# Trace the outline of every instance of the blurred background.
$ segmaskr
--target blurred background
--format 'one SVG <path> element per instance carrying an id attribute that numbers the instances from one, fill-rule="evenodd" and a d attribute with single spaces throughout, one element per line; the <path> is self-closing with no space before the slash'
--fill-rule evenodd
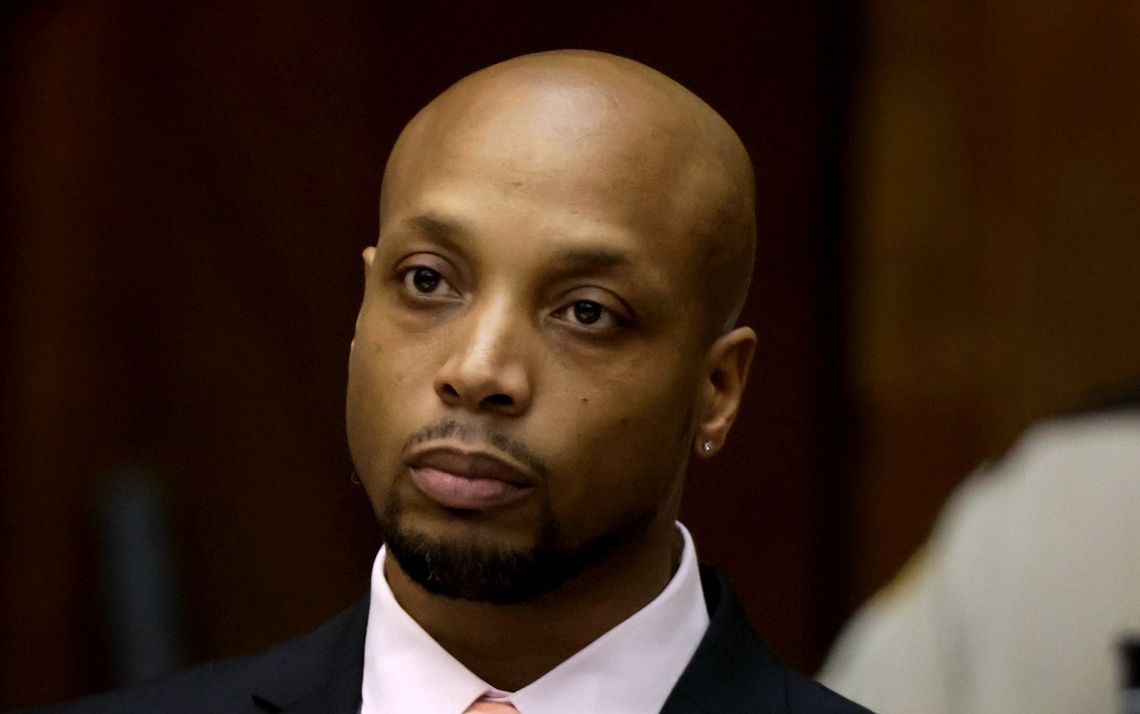
<path id="1" fill-rule="evenodd" d="M 365 497 L 351 476 L 342 423 L 345 362 L 361 285 L 360 250 L 375 240 L 377 195 L 385 156 L 399 129 L 419 107 L 465 73 L 516 54 L 564 46 L 622 53 L 667 73 L 702 96 L 740 132 L 756 163 L 761 240 L 754 288 L 744 317 L 761 335 L 746 407 L 723 455 L 692 474 L 685 514 L 703 559 L 726 569 L 760 632 L 791 665 L 808 672 L 817 667 L 842 621 L 914 553 L 951 489 L 983 460 L 999 455 L 1028 424 L 1140 377 L 1140 5 L 1126 0 L 753 2 L 374 3 L 48 0 L 4 5 L 0 124 L 0 707 L 72 697 L 138 677 L 140 660 L 156 670 L 257 649 L 311 628 L 365 595 L 378 538 Z"/>

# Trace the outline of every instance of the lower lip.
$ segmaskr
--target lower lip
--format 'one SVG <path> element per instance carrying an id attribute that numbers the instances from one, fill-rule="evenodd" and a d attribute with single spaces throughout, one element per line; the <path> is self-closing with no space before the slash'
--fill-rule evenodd
<path id="1" fill-rule="evenodd" d="M 495 479 L 469 478 L 430 468 L 411 468 L 412 479 L 419 490 L 432 500 L 445 508 L 468 510 L 483 510 L 511 503 L 525 496 L 531 488 Z"/>

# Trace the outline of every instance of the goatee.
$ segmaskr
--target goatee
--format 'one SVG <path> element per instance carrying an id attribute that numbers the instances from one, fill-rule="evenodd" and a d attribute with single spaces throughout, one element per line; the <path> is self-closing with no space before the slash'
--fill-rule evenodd
<path id="1" fill-rule="evenodd" d="M 533 546 L 528 549 L 511 549 L 484 543 L 432 537 L 416 532 L 402 524 L 403 509 L 398 498 L 393 495 L 379 518 L 380 528 L 388 551 L 412 580 L 430 592 L 452 598 L 495 604 L 517 604 L 532 600 L 561 586 L 620 546 L 643 533 L 653 521 L 653 511 L 646 511 L 574 549 L 565 548 L 559 526 L 549 514 L 544 517 Z"/>

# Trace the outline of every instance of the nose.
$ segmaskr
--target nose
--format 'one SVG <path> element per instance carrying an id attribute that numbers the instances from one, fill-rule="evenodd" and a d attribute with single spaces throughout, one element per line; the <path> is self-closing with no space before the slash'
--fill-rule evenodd
<path id="1" fill-rule="evenodd" d="M 480 308 L 472 307 L 466 315 L 458 320 L 451 352 L 435 376 L 434 391 L 445 405 L 477 412 L 516 416 L 523 414 L 530 405 L 532 391 L 531 378 L 524 355 L 524 338 L 516 328 L 519 318 L 514 316 L 507 300 L 499 299 Z"/>

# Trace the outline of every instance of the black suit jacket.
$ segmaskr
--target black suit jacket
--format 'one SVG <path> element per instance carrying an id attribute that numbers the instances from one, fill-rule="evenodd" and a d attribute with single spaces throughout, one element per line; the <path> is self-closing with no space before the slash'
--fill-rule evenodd
<path id="1" fill-rule="evenodd" d="M 40 714 L 83 714 L 102 711 L 111 714 L 175 714 L 284 712 L 288 714 L 355 714 L 359 706 L 363 668 L 363 650 L 368 611 L 367 600 L 334 618 L 312 633 L 254 655 L 211 663 L 148 685 L 36 710 Z M 852 713 L 869 711 L 843 698 L 814 681 L 785 668 L 754 633 L 722 573 L 702 567 L 701 578 L 711 623 L 697 650 L 663 707 L 662 714 L 789 713 Z"/>

